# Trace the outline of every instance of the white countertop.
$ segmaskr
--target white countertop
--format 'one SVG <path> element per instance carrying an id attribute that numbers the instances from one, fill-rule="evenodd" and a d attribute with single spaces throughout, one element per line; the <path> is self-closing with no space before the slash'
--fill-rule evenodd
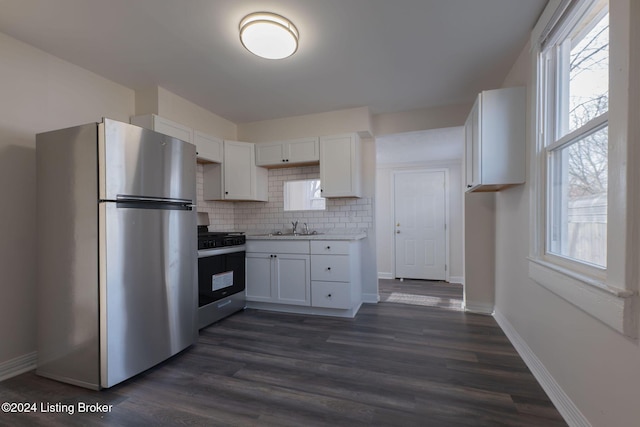
<path id="1" fill-rule="evenodd" d="M 319 233 L 320 234 L 298 235 L 285 234 L 283 235 L 255 232 L 246 232 L 246 240 L 361 240 L 367 237 L 366 233 L 360 231 L 358 232 L 350 233 L 346 232 L 342 233 L 333 232 L 325 234 Z"/>

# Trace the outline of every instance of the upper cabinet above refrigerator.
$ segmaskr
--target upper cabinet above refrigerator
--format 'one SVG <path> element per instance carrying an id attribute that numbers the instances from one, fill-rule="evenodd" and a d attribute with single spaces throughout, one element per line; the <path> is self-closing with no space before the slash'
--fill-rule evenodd
<path id="1" fill-rule="evenodd" d="M 466 191 L 497 191 L 510 186 L 524 183 L 526 167 L 525 162 L 526 132 L 526 93 L 524 87 L 515 87 L 494 90 L 484 91 L 479 94 L 465 123 L 465 151 Z"/>

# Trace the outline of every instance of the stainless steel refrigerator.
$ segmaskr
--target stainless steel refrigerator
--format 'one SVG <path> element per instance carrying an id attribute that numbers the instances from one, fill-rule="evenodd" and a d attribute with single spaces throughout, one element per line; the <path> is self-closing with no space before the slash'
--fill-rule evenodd
<path id="1" fill-rule="evenodd" d="M 129 124 L 106 119 L 102 122 L 38 134 L 36 138 L 37 180 L 37 288 L 36 307 L 38 319 L 37 374 L 92 389 L 108 388 L 141 372 L 178 353 L 197 340 L 197 259 L 196 187 L 195 180 L 196 156 L 195 145 Z"/>

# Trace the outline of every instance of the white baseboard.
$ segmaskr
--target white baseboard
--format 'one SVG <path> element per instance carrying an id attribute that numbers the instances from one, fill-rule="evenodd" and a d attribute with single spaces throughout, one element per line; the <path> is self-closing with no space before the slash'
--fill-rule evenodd
<path id="1" fill-rule="evenodd" d="M 467 312 L 486 315 L 492 315 L 494 310 L 493 304 L 479 303 L 472 302 L 466 301 L 463 309 Z"/>
<path id="2" fill-rule="evenodd" d="M 362 295 L 363 303 L 371 303 L 375 304 L 379 302 L 380 300 L 379 294 L 366 294 L 366 293 Z"/>
<path id="3" fill-rule="evenodd" d="M 510 323 L 499 311 L 495 311 L 494 317 L 501 328 L 525 363 L 538 381 L 565 420 L 569 426 L 576 427 L 591 427 L 590 423 L 556 381 L 524 340 Z"/>
<path id="4" fill-rule="evenodd" d="M 460 276 L 450 276 L 449 278 L 449 282 L 452 283 L 454 283 L 463 284 L 464 280 L 464 277 Z"/>
<path id="5" fill-rule="evenodd" d="M 389 272 L 378 272 L 378 279 L 394 279 L 393 274 Z"/>
<path id="6" fill-rule="evenodd" d="M 32 352 L 1 363 L 0 364 L 0 381 L 2 381 L 34 369 L 37 367 L 37 352 Z"/>

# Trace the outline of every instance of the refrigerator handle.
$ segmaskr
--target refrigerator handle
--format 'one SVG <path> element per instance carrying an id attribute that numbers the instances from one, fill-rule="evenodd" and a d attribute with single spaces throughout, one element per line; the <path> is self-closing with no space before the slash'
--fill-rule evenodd
<path id="1" fill-rule="evenodd" d="M 125 203 L 137 203 L 141 202 L 156 203 L 174 203 L 186 205 L 186 204 L 191 205 L 194 201 L 187 199 L 182 199 L 160 198 L 152 197 L 138 196 L 118 195 L 115 201 Z"/>

